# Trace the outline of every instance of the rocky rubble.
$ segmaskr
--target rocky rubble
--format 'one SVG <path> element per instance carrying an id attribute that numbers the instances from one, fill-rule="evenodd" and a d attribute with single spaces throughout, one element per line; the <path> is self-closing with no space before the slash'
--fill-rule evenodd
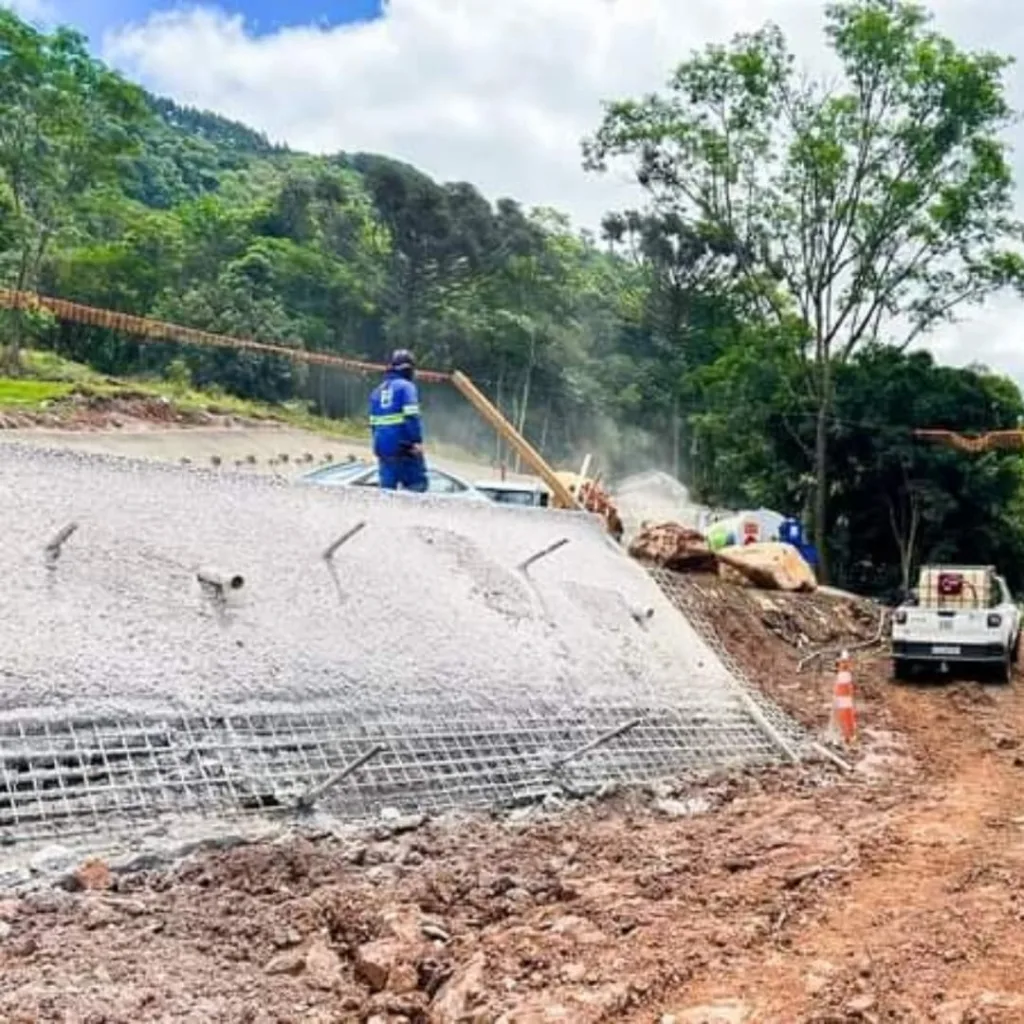
<path id="1" fill-rule="evenodd" d="M 697 531 L 672 522 L 656 524 L 644 524 L 630 545 L 629 552 L 632 557 L 647 563 L 678 572 L 716 572 L 718 563 L 717 556 L 710 550 L 704 537 Z"/>
<path id="2" fill-rule="evenodd" d="M 741 586 L 752 586 L 763 590 L 808 593 L 818 588 L 813 572 L 796 549 L 787 544 L 765 543 L 727 547 L 713 552 L 704 536 L 699 532 L 674 522 L 664 522 L 657 524 L 644 523 L 630 545 L 629 552 L 631 556 L 647 564 L 681 573 L 718 574 L 724 581 Z"/>
<path id="3" fill-rule="evenodd" d="M 11 932 L 0 943 L 0 1020 L 60 1020 L 102 1011 L 109 1022 L 149 1020 L 309 1020 L 449 1024 L 542 1021 L 555 1005 L 572 1021 L 596 1021 L 651 1004 L 666 987 L 777 940 L 821 893 L 838 884 L 861 855 L 861 843 L 846 839 L 828 822 L 829 808 L 844 795 L 786 773 L 773 780 L 727 776 L 711 783 L 707 811 L 680 820 L 638 796 L 582 807 L 564 817 L 426 827 L 354 850 L 351 840 L 294 841 L 197 857 L 172 870 L 110 877 L 110 888 L 33 892 L 0 908 Z M 859 803 L 859 814 L 876 815 L 869 803 Z M 101 875 L 94 864 L 85 877 Z"/>
<path id="4" fill-rule="evenodd" d="M 551 1021 L 642 1024 L 1018 1024 L 1024 1017 L 1024 852 L 1020 798 L 1024 698 L 1015 687 L 894 687 L 869 646 L 854 667 L 862 741 L 847 752 L 856 769 L 847 776 L 805 767 L 768 774 L 728 774 L 623 793 L 553 814 L 531 807 L 489 821 L 381 823 L 364 834 L 303 836 L 196 854 L 177 866 L 121 872 L 94 860 L 62 876 L 62 886 L 0 897 L 0 1020 L 14 1024 L 177 1022 L 184 1024 L 547 1024 Z M 824 594 L 790 595 L 735 588 L 713 577 L 687 577 L 684 592 L 751 678 L 815 728 L 828 717 L 829 659 L 797 668 L 809 651 L 870 642 L 878 633 L 878 608 Z M 877 768 L 878 734 L 909 755 L 898 767 Z"/>

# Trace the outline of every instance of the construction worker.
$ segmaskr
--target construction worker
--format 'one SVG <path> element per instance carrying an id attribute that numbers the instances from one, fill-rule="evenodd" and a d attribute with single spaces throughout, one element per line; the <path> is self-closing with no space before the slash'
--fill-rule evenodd
<path id="1" fill-rule="evenodd" d="M 393 352 L 383 381 L 375 388 L 370 397 L 370 422 L 372 431 L 374 453 L 378 460 L 381 489 L 395 490 L 401 488 L 416 492 L 426 492 L 428 482 L 422 445 L 423 439 L 417 387 L 414 382 L 415 364 L 412 353 L 402 348 Z"/>

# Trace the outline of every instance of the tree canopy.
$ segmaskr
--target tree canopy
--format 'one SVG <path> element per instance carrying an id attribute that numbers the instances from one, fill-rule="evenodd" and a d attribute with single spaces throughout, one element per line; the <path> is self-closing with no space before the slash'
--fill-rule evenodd
<path id="1" fill-rule="evenodd" d="M 855 0 L 826 9 L 826 32 L 846 76 L 830 87 L 800 78 L 781 33 L 772 26 L 694 55 L 679 67 L 666 95 L 612 103 L 586 150 L 591 165 L 629 158 L 652 200 L 647 210 L 610 212 L 598 237 L 577 230 L 556 210 L 526 210 L 511 197 L 490 201 L 468 182 L 440 182 L 401 161 L 365 152 L 315 157 L 277 146 L 247 127 L 143 93 L 90 56 L 81 37 L 64 30 L 46 34 L 0 11 L 0 280 L 70 299 L 298 347 L 381 361 L 393 347 L 413 347 L 422 365 L 467 372 L 550 459 L 572 465 L 593 451 L 608 478 L 658 465 L 680 476 L 699 499 L 718 506 L 766 506 L 816 520 L 837 582 L 887 594 L 923 559 L 996 560 L 1022 584 L 1021 458 L 1010 452 L 971 458 L 914 442 L 914 427 L 984 430 L 1016 425 L 1024 411 L 1016 385 L 981 368 L 946 368 L 906 343 L 1020 274 L 1011 177 L 999 132 L 1011 115 L 1003 93 L 1004 58 L 965 52 L 934 32 L 920 8 L 890 0 Z M 367 384 L 254 353 L 150 345 L 94 327 L 17 318 L 0 322 L 0 340 L 15 351 L 23 336 L 108 372 L 159 374 L 270 401 L 305 400 L 331 415 L 364 417 Z M 454 420 L 441 393 L 424 389 L 429 432 L 498 458 L 493 435 L 469 416 Z"/>
<path id="2" fill-rule="evenodd" d="M 805 389 L 816 408 L 814 516 L 819 546 L 825 547 L 829 523 L 829 417 L 834 398 L 834 372 L 862 347 L 881 340 L 904 346 L 1000 288 L 1024 285 L 1024 261 L 1019 250 L 1024 228 L 1013 212 L 1014 185 L 1002 133 L 1012 119 L 1003 81 L 1009 58 L 965 51 L 933 29 L 925 9 L 907 0 L 843 0 L 825 7 L 825 35 L 842 73 L 839 79 L 817 80 L 801 73 L 781 31 L 774 24 L 706 48 L 678 66 L 665 94 L 611 103 L 599 131 L 584 145 L 588 166 L 602 171 L 610 158 L 628 157 L 658 210 L 673 213 L 716 250 L 715 274 L 728 274 L 757 316 L 780 325 L 800 324 L 802 336 L 797 355 L 806 366 Z"/>

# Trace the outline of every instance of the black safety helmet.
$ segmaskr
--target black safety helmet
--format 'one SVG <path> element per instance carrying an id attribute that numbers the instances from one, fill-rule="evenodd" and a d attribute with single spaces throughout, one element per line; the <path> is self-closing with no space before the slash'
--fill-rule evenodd
<path id="1" fill-rule="evenodd" d="M 412 352 L 406 349 L 395 349 L 392 354 L 388 365 L 390 370 L 397 372 L 404 377 L 411 378 L 415 371 L 415 361 Z"/>

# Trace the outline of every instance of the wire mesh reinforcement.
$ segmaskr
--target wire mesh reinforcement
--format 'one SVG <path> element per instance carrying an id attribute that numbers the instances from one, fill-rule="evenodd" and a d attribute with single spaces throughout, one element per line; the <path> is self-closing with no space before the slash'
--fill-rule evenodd
<path id="1" fill-rule="evenodd" d="M 366 819 L 389 805 L 405 812 L 507 806 L 542 798 L 560 783 L 571 792 L 613 782 L 636 783 L 722 765 L 768 763 L 778 759 L 778 752 L 747 715 L 734 708 L 716 713 L 713 731 L 704 716 L 631 706 L 592 708 L 578 713 L 523 716 L 517 721 L 481 718 L 451 723 L 401 722 L 355 723 L 343 711 L 293 714 L 229 714 L 221 716 L 8 721 L 0 725 L 0 834 L 8 842 L 93 831 L 169 814 L 206 813 L 219 815 L 292 810 L 303 794 L 377 744 L 382 750 L 323 799 L 328 809 L 349 819 Z M 640 723 L 563 765 L 564 757 L 639 717 Z"/>
<path id="2" fill-rule="evenodd" d="M 723 644 L 717 631 L 707 618 L 691 580 L 686 575 L 659 568 L 650 567 L 648 571 L 668 599 L 685 617 L 690 625 L 713 651 L 743 691 L 745 696 L 782 739 L 810 757 L 815 756 L 812 746 L 812 738 L 804 728 L 768 697 L 755 683 Z"/>
<path id="3" fill-rule="evenodd" d="M 748 686 L 674 578 L 651 577 L 616 550 L 589 517 L 397 496 L 272 482 L 0 445 L 5 536 L 0 561 L 8 596 L 0 633 L 0 843 L 122 828 L 177 815 L 283 812 L 308 801 L 351 821 L 376 816 L 385 806 L 413 812 L 496 807 L 537 799 L 553 789 L 588 790 L 609 782 L 639 783 L 727 766 L 767 764 L 808 746 L 798 727 Z M 214 608 L 197 582 L 197 568 L 210 564 L 244 575 L 245 585 Z M 337 577 L 323 568 L 327 546 L 362 521 L 367 527 L 333 556 Z M 70 523 L 81 524 L 55 562 L 42 549 Z M 528 577 L 516 567 L 567 537 L 566 553 L 533 564 Z M 356 771 L 345 770 L 379 747 Z"/>

